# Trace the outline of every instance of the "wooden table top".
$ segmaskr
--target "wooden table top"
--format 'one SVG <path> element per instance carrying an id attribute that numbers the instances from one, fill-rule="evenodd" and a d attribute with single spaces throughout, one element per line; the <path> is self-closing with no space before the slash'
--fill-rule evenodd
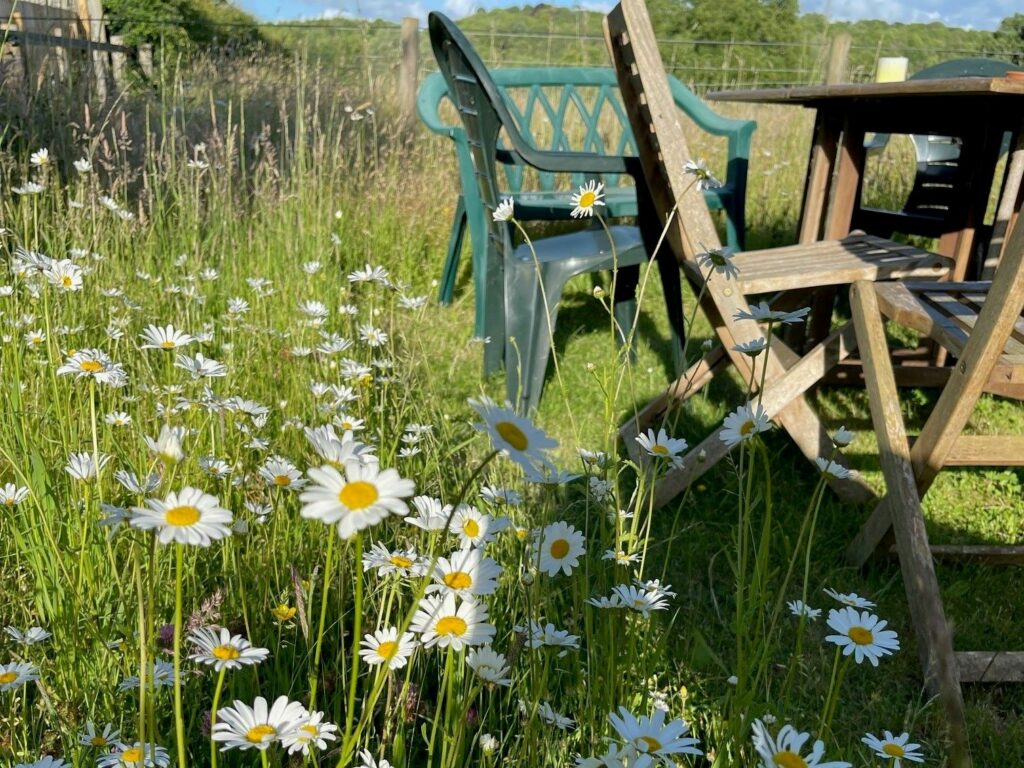
<path id="1" fill-rule="evenodd" d="M 706 94 L 708 99 L 718 101 L 814 106 L 824 103 L 846 100 L 873 100 L 932 98 L 961 98 L 994 97 L 1001 100 L 1005 98 L 1024 97 L 1024 78 L 996 77 L 965 77 L 959 78 L 924 80 L 912 80 L 884 83 L 862 83 L 717 91 Z"/>

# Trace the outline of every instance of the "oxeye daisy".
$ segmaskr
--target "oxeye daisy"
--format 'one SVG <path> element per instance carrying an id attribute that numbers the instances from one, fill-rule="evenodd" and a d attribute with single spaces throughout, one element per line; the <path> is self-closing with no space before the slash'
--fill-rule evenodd
<path id="1" fill-rule="evenodd" d="M 70 454 L 64 470 L 73 478 L 83 482 L 88 482 L 96 479 L 100 470 L 113 458 L 107 454 L 100 454 L 98 464 L 93 454 L 82 452 Z"/>
<path id="2" fill-rule="evenodd" d="M 849 478 L 853 474 L 851 470 L 830 459 L 820 457 L 815 459 L 815 463 L 821 472 L 835 478 L 840 479 Z"/>
<path id="3" fill-rule="evenodd" d="M 150 451 L 165 461 L 171 463 L 176 463 L 184 458 L 182 443 L 187 430 L 183 427 L 163 424 L 158 437 L 154 439 L 148 436 L 143 436 Z"/>
<path id="4" fill-rule="evenodd" d="M 270 486 L 290 490 L 301 490 L 308 482 L 301 478 L 301 473 L 292 463 L 280 456 L 270 456 L 257 472 Z"/>
<path id="5" fill-rule="evenodd" d="M 36 667 L 30 663 L 18 662 L 12 662 L 5 665 L 0 665 L 0 692 L 4 692 L 16 688 L 20 687 L 28 683 L 39 679 L 38 671 Z"/>
<path id="6" fill-rule="evenodd" d="M 386 664 L 389 671 L 405 667 L 416 646 L 415 636 L 409 632 L 404 632 L 399 638 L 398 627 L 389 627 L 365 635 L 360 643 L 359 656 L 368 664 L 372 666 Z"/>
<path id="7" fill-rule="evenodd" d="M 767 348 L 767 340 L 763 337 L 758 337 L 747 342 L 739 343 L 733 346 L 733 350 L 752 358 L 756 357 Z"/>
<path id="8" fill-rule="evenodd" d="M 885 629 L 887 622 L 866 611 L 861 612 L 849 606 L 839 610 L 833 609 L 829 611 L 828 626 L 837 633 L 827 636 L 826 640 L 835 644 L 841 648 L 846 656 L 853 655 L 855 660 L 859 664 L 866 658 L 877 668 L 880 656 L 889 655 L 900 648 L 897 632 Z"/>
<path id="9" fill-rule="evenodd" d="M 503 569 L 492 559 L 483 555 L 482 550 L 475 548 L 454 551 L 448 558 L 442 557 L 438 559 L 434 569 L 433 578 L 436 583 L 428 587 L 428 592 L 439 591 L 450 592 L 464 598 L 494 594 L 497 588 L 497 580 Z"/>
<path id="10" fill-rule="evenodd" d="M 132 417 L 127 413 L 122 411 L 110 412 L 104 416 L 104 421 L 109 425 L 115 427 L 119 427 L 131 425 L 132 421 Z"/>
<path id="11" fill-rule="evenodd" d="M 83 280 L 83 269 L 67 259 L 53 261 L 42 274 L 50 284 L 62 291 L 72 292 L 82 290 Z"/>
<path id="12" fill-rule="evenodd" d="M 558 447 L 558 443 L 533 424 L 529 419 L 518 415 L 509 407 L 502 407 L 489 398 L 469 399 L 469 404 L 484 421 L 473 425 L 476 430 L 487 432 L 495 448 L 504 452 L 507 456 L 525 469 L 533 471 L 538 464 L 550 468 L 554 468 L 545 452 Z"/>
<path id="13" fill-rule="evenodd" d="M 824 761 L 824 743 L 819 740 L 815 741 L 809 754 L 802 754 L 804 745 L 810 739 L 810 734 L 798 732 L 792 725 L 784 725 L 774 738 L 761 720 L 754 720 L 752 727 L 752 736 L 753 744 L 761 759 L 762 768 L 852 768 L 850 763 L 843 761 Z"/>
<path id="14" fill-rule="evenodd" d="M 623 746 L 613 741 L 609 743 L 604 754 L 599 756 L 585 757 L 579 754 L 575 756 L 574 768 L 621 768 L 625 765 L 630 765 L 637 755 L 636 750 L 629 745 Z"/>
<path id="15" fill-rule="evenodd" d="M 681 719 L 675 719 L 666 723 L 666 712 L 656 709 L 650 717 L 644 716 L 637 718 L 624 707 L 619 707 L 619 714 L 609 714 L 609 721 L 622 740 L 629 744 L 640 754 L 647 755 L 666 766 L 674 766 L 675 763 L 671 756 L 684 754 L 698 756 L 702 756 L 703 752 L 696 747 L 700 740 L 687 736 L 690 727 Z"/>
<path id="16" fill-rule="evenodd" d="M 733 317 L 738 320 L 754 320 L 758 322 L 793 324 L 804 321 L 806 317 L 810 312 L 810 307 L 806 307 L 793 311 L 772 310 L 767 303 L 763 301 L 755 305 L 751 305 L 749 311 L 743 310 L 737 311 Z"/>
<path id="17" fill-rule="evenodd" d="M 830 588 L 825 588 L 823 591 L 835 600 L 846 606 L 855 608 L 868 609 L 876 607 L 875 603 L 854 593 L 841 593 Z"/>
<path id="18" fill-rule="evenodd" d="M 172 542 L 195 545 L 208 546 L 214 541 L 231 535 L 232 512 L 219 506 L 218 498 L 191 487 L 186 487 L 178 492 L 170 492 L 164 500 L 146 499 L 146 507 L 132 507 L 133 515 L 130 521 L 131 526 L 145 530 L 158 530 L 157 539 L 162 545 Z"/>
<path id="19" fill-rule="evenodd" d="M 28 646 L 42 643 L 52 637 L 51 633 L 40 627 L 34 626 L 24 631 L 22 631 L 12 626 L 8 626 L 3 630 L 11 639 L 20 644 Z"/>
<path id="20" fill-rule="evenodd" d="M 571 575 L 573 569 L 579 565 L 579 560 L 586 552 L 583 533 L 563 521 L 559 521 L 545 527 L 540 537 L 538 569 L 550 576 L 556 576 L 560 571 L 566 575 Z"/>
<path id="21" fill-rule="evenodd" d="M 697 257 L 699 265 L 711 271 L 724 275 L 725 279 L 728 280 L 739 276 L 739 271 L 732 261 L 734 254 L 732 249 L 727 247 L 715 249 L 711 249 L 704 253 L 699 254 Z"/>
<path id="22" fill-rule="evenodd" d="M 668 608 L 667 600 L 663 595 L 653 592 L 649 592 L 632 585 L 618 585 L 613 588 L 613 593 L 622 607 L 635 611 L 645 616 L 649 616 L 651 611 L 658 610 L 664 610 Z"/>
<path id="23" fill-rule="evenodd" d="M 57 375 L 73 375 L 78 379 L 91 377 L 99 383 L 114 387 L 124 386 L 127 382 L 127 376 L 121 364 L 115 362 L 100 349 L 83 349 L 72 354 L 64 364 L 57 369 Z"/>
<path id="24" fill-rule="evenodd" d="M 219 631 L 212 628 L 205 627 L 192 631 L 188 638 L 195 647 L 195 651 L 188 657 L 193 661 L 212 666 L 218 672 L 224 669 L 237 669 L 243 666 L 254 665 L 264 661 L 269 655 L 269 649 L 252 646 L 250 642 L 240 635 L 232 635 L 228 629 L 222 627 Z"/>
<path id="25" fill-rule="evenodd" d="M 327 742 L 337 740 L 335 733 L 339 727 L 331 723 L 323 722 L 324 713 L 319 711 L 311 713 L 291 731 L 281 737 L 282 744 L 289 754 L 300 752 L 304 755 L 308 755 L 311 747 L 316 747 L 319 751 L 327 750 Z"/>
<path id="26" fill-rule="evenodd" d="M 339 537 L 351 538 L 355 533 L 381 521 L 389 514 L 405 514 L 409 510 L 403 499 L 412 496 L 415 489 L 413 481 L 401 478 L 394 469 L 379 470 L 375 464 L 364 465 L 357 460 L 348 460 L 343 475 L 329 465 L 308 470 L 308 475 L 315 483 L 301 493 L 300 498 L 304 505 L 301 511 L 302 518 L 317 519 L 328 525 L 336 524 Z"/>
<path id="27" fill-rule="evenodd" d="M 90 747 L 105 749 L 118 742 L 120 735 L 119 730 L 115 729 L 113 725 L 109 723 L 103 726 L 102 730 L 98 730 L 94 722 L 90 720 L 86 724 L 84 730 L 78 734 L 79 744 Z"/>
<path id="28" fill-rule="evenodd" d="M 493 221 L 500 222 L 508 221 L 514 218 L 514 204 L 513 199 L 509 197 L 500 202 L 498 206 L 494 210 L 492 214 Z"/>
<path id="29" fill-rule="evenodd" d="M 468 654 L 466 660 L 467 665 L 485 682 L 495 685 L 507 687 L 511 685 L 510 670 L 505 656 L 492 650 L 490 646 L 482 646 L 484 647 L 471 649 Z"/>
<path id="30" fill-rule="evenodd" d="M 226 366 L 216 360 L 205 357 L 202 353 L 198 353 L 193 357 L 183 354 L 177 355 L 174 367 L 187 371 L 191 375 L 193 380 L 208 378 L 222 378 L 227 376 L 228 370 Z"/>
<path id="31" fill-rule="evenodd" d="M 688 444 L 686 439 L 670 438 L 665 429 L 661 428 L 656 435 L 653 429 L 648 429 L 647 433 L 638 435 L 635 439 L 650 456 L 669 459 L 686 451 Z"/>
<path id="32" fill-rule="evenodd" d="M 542 720 L 560 730 L 566 731 L 573 730 L 576 726 L 576 722 L 571 718 L 555 711 L 548 702 L 540 702 L 537 706 L 536 713 Z M 520 707 L 523 708 L 522 702 Z"/>
<path id="33" fill-rule="evenodd" d="M 720 438 L 729 448 L 751 439 L 758 433 L 771 429 L 771 422 L 761 403 L 752 408 L 749 404 L 740 407 L 725 418 L 722 429 L 719 434 Z"/>
<path id="34" fill-rule="evenodd" d="M 212 739 L 223 744 L 221 751 L 237 748 L 244 751 L 250 749 L 265 750 L 273 743 L 288 735 L 308 718 L 308 714 L 299 702 L 290 701 L 287 696 L 281 695 L 269 707 L 267 700 L 261 696 L 257 697 L 251 707 L 243 702 L 235 700 L 233 706 L 219 709 L 217 713 L 217 721 L 213 728 Z"/>
<path id="35" fill-rule="evenodd" d="M 354 459 L 359 460 L 365 460 L 373 453 L 370 447 L 358 441 L 354 440 L 350 432 L 344 432 L 340 438 L 337 434 L 333 425 L 329 424 L 314 428 L 305 427 L 304 433 L 314 450 L 324 463 L 339 471 L 343 470 L 347 462 Z"/>
<path id="36" fill-rule="evenodd" d="M 376 760 L 368 749 L 362 749 L 359 753 L 360 764 L 357 768 L 392 768 L 391 763 L 385 759 Z"/>
<path id="37" fill-rule="evenodd" d="M 14 768 L 70 768 L 63 758 L 58 758 L 51 756 L 44 756 L 31 763 L 21 763 L 15 764 Z"/>
<path id="38" fill-rule="evenodd" d="M 29 488 L 23 486 L 19 487 L 12 483 L 8 483 L 0 488 L 0 505 L 10 508 L 15 507 L 27 498 L 29 494 Z"/>
<path id="39" fill-rule="evenodd" d="M 488 623 L 488 612 L 485 605 L 471 600 L 458 601 L 455 595 L 449 594 L 444 596 L 426 597 L 421 600 L 412 621 L 411 630 L 420 634 L 425 647 L 438 646 L 458 651 L 466 647 L 484 645 L 491 642 L 495 633 L 495 627 Z"/>
<path id="40" fill-rule="evenodd" d="M 579 650 L 580 646 L 579 641 L 581 637 L 571 634 L 566 630 L 559 630 L 550 622 L 544 625 L 531 619 L 528 627 L 518 626 L 514 627 L 515 632 L 526 635 L 526 642 L 531 649 L 537 649 L 543 647 L 554 647 L 563 649 L 558 654 L 559 658 L 564 657 L 569 650 Z"/>
<path id="41" fill-rule="evenodd" d="M 364 572 L 375 568 L 380 575 L 388 575 L 393 573 L 403 576 L 421 576 L 425 570 L 425 565 L 414 550 L 390 550 L 379 542 L 375 542 L 370 551 L 363 553 L 362 562 Z"/>
<path id="42" fill-rule="evenodd" d="M 920 750 L 920 745 L 915 743 L 908 743 L 910 736 L 905 732 L 896 737 L 892 732 L 885 730 L 883 739 L 869 733 L 862 738 L 862 742 L 874 751 L 876 755 L 886 761 L 891 761 L 891 768 L 900 768 L 902 760 L 910 762 L 919 763 L 924 762 L 924 756 Z"/>
<path id="43" fill-rule="evenodd" d="M 168 751 L 163 747 L 152 743 L 144 744 L 137 742 L 133 744 L 117 744 L 110 753 L 97 755 L 97 768 L 166 768 L 170 763 L 170 757 Z"/>
<path id="44" fill-rule="evenodd" d="M 570 198 L 570 202 L 575 206 L 570 213 L 571 218 L 590 217 L 594 215 L 595 206 L 604 206 L 603 195 L 604 183 L 592 179 L 581 185 L 578 189 Z"/>
<path id="45" fill-rule="evenodd" d="M 705 161 L 701 159 L 696 160 L 690 159 L 685 164 L 683 170 L 684 174 L 694 176 L 696 181 L 696 185 L 699 190 L 719 189 L 722 186 L 721 182 L 715 177 L 709 169 Z"/>
<path id="46" fill-rule="evenodd" d="M 194 337 L 177 329 L 173 325 L 169 324 L 163 328 L 153 325 L 149 325 L 140 336 L 144 343 L 139 348 L 144 349 L 156 349 L 164 351 L 173 351 L 194 342 Z"/>
<path id="47" fill-rule="evenodd" d="M 48 148 L 44 147 L 30 154 L 30 164 L 36 167 L 43 167 L 49 165 L 51 160 Z"/>
<path id="48" fill-rule="evenodd" d="M 496 532 L 492 528 L 492 517 L 482 513 L 474 506 L 462 504 L 456 509 L 450 523 L 450 531 L 458 535 L 464 548 L 473 547 L 479 547 L 493 539 Z"/>
<path id="49" fill-rule="evenodd" d="M 416 515 L 411 515 L 404 518 L 405 522 L 427 531 L 443 530 L 448 523 L 452 510 L 451 505 L 443 505 L 439 499 L 425 496 L 417 496 L 412 499 L 412 504 L 416 511 Z"/>
<path id="50" fill-rule="evenodd" d="M 848 446 L 853 440 L 855 436 L 854 433 L 846 429 L 843 425 L 833 434 L 832 438 L 833 442 L 837 447 L 842 448 Z"/>
<path id="51" fill-rule="evenodd" d="M 822 610 L 810 607 L 801 600 L 787 601 L 787 606 L 792 614 L 796 616 L 803 616 L 813 621 L 820 617 Z"/>

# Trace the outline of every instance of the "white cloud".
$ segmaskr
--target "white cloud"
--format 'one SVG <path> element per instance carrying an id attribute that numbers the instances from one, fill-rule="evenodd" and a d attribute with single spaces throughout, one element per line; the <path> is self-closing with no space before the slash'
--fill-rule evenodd
<path id="1" fill-rule="evenodd" d="M 456 19 L 462 18 L 467 16 L 474 12 L 477 6 L 475 0 L 445 0 L 443 9 L 446 14 Z"/>

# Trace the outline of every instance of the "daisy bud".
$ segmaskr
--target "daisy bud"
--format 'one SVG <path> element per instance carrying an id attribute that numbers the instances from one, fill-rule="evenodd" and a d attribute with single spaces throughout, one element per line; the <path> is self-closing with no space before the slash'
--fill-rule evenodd
<path id="1" fill-rule="evenodd" d="M 599 300 L 605 298 L 606 292 L 603 287 L 599 286 L 595 286 L 592 292 L 594 297 Z"/>
<path id="2" fill-rule="evenodd" d="M 535 576 L 531 570 L 525 570 L 521 573 L 520 580 L 522 585 L 528 587 L 532 585 L 535 580 Z"/>
<path id="3" fill-rule="evenodd" d="M 497 739 L 490 733 L 486 733 L 481 735 L 479 742 L 482 752 L 487 755 L 491 755 L 498 749 L 499 743 Z"/>

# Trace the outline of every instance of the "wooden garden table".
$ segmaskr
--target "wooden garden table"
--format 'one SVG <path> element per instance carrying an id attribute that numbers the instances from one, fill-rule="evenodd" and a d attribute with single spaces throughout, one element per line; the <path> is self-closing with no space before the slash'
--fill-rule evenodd
<path id="1" fill-rule="evenodd" d="M 718 101 L 797 105 L 816 110 L 799 230 L 799 243 L 843 237 L 855 228 L 886 237 L 893 231 L 939 238 L 937 253 L 953 258 L 955 265 L 950 280 L 978 279 L 982 265 L 971 263 L 978 227 L 982 227 L 1005 133 L 1012 134 L 1011 147 L 1024 147 L 1024 80 L 1013 77 L 971 77 L 963 78 L 722 91 L 709 93 L 707 98 Z M 962 170 L 954 205 L 943 217 L 865 208 L 860 203 L 866 156 L 865 137 L 866 132 L 952 136 L 962 140 L 959 165 Z M 1007 162 L 995 224 L 1005 230 L 1021 209 L 1020 169 Z M 936 385 L 945 381 L 945 372 L 922 366 L 913 376 L 900 376 L 901 384 Z M 815 338 L 826 332 L 831 313 L 818 313 L 818 325 L 809 330 Z M 998 251 L 988 254 L 990 259 L 998 258 Z"/>

